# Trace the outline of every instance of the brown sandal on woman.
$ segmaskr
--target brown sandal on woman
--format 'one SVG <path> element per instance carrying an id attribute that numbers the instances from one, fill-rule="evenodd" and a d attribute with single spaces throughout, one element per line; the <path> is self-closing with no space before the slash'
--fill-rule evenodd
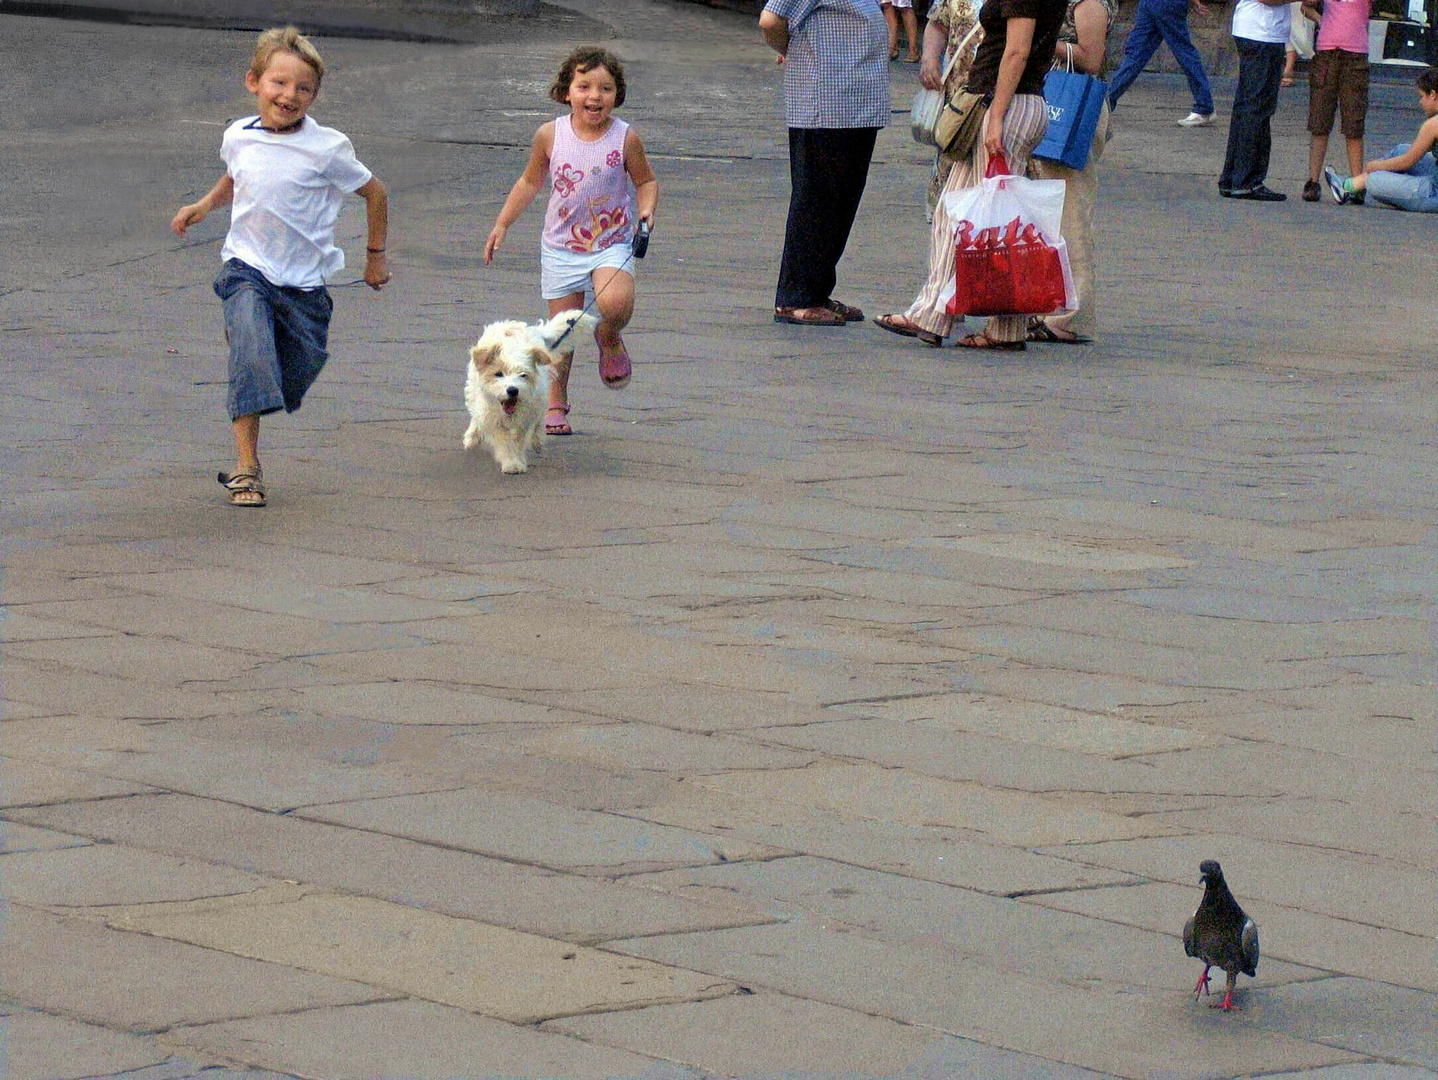
<path id="1" fill-rule="evenodd" d="M 960 337 L 956 343 L 957 347 L 973 349 L 982 349 L 998 351 L 1023 351 L 1027 348 L 1025 341 L 998 341 L 991 338 L 983 331 Z"/>
<path id="2" fill-rule="evenodd" d="M 931 348 L 942 348 L 943 340 L 941 335 L 924 330 L 914 324 L 904 315 L 886 314 L 873 318 L 874 322 L 883 329 L 901 336 L 916 338 Z"/>

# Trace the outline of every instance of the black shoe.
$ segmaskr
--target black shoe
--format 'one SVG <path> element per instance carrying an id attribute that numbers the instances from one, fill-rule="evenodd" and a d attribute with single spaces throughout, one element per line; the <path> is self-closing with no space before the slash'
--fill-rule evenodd
<path id="1" fill-rule="evenodd" d="M 1251 190 L 1240 194 L 1234 194 L 1232 198 L 1255 201 L 1272 202 L 1286 201 L 1287 195 L 1274 191 L 1261 184 Z"/>
<path id="2" fill-rule="evenodd" d="M 1236 196 L 1232 190 L 1220 187 L 1218 190 L 1221 197 L 1226 198 L 1232 198 Z"/>
<path id="3" fill-rule="evenodd" d="M 1320 199 L 1320 189 L 1319 185 L 1316 181 L 1310 180 L 1304 183 L 1302 191 L 1302 199 L 1306 202 L 1318 202 Z"/>
<path id="4" fill-rule="evenodd" d="M 1356 192 L 1348 198 L 1350 205 L 1361 206 L 1365 203 L 1365 192 Z"/>

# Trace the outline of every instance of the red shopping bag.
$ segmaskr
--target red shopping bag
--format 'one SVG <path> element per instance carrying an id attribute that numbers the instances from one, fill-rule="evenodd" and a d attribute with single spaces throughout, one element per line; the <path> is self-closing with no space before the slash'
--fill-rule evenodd
<path id="1" fill-rule="evenodd" d="M 1066 247 L 1057 227 L 1062 215 L 1064 189 L 1062 181 L 1035 181 L 1007 174 L 1007 162 L 997 154 L 990 162 L 987 176 L 978 186 L 945 195 L 946 207 L 955 226 L 955 291 L 945 307 L 950 315 L 1044 315 L 1072 309 L 1076 304 Z"/>

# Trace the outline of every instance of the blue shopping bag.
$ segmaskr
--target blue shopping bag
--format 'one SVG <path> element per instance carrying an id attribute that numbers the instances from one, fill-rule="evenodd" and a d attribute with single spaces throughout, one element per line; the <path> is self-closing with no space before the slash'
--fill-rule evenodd
<path id="1" fill-rule="evenodd" d="M 1033 156 L 1057 162 L 1076 170 L 1082 170 L 1087 162 L 1092 142 L 1103 108 L 1107 91 L 1106 84 L 1093 76 L 1069 70 L 1051 70 L 1045 77 L 1044 94 L 1048 112 L 1048 127 L 1044 138 L 1033 152 Z"/>

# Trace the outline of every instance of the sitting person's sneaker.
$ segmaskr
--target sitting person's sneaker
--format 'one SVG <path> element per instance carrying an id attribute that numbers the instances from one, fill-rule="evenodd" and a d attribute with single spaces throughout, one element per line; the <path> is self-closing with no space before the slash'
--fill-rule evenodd
<path id="1" fill-rule="evenodd" d="M 1320 201 L 1320 188 L 1317 182 L 1313 180 L 1309 180 L 1304 183 L 1302 191 L 1302 200 L 1308 202 L 1316 202 Z"/>
<path id="2" fill-rule="evenodd" d="M 1193 110 L 1185 117 L 1177 121 L 1178 126 L 1189 128 L 1211 126 L 1215 121 L 1215 113 L 1203 114 Z"/>
<path id="3" fill-rule="evenodd" d="M 1332 166 L 1324 166 L 1323 175 L 1331 196 L 1336 204 L 1342 205 L 1352 201 L 1353 197 L 1346 190 L 1344 184 Z"/>

